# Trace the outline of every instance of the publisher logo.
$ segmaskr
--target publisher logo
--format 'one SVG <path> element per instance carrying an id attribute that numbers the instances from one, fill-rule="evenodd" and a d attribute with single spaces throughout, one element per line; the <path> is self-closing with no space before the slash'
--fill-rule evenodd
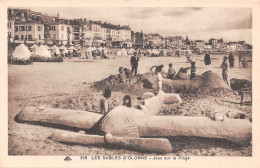
<path id="1" fill-rule="evenodd" d="M 68 156 L 63 160 L 69 162 L 69 161 L 73 160 Z"/>

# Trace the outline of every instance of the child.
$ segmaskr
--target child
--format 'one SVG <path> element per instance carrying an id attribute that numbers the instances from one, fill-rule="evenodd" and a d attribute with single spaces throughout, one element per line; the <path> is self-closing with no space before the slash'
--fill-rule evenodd
<path id="1" fill-rule="evenodd" d="M 103 96 L 100 101 L 100 105 L 101 113 L 104 114 L 110 111 L 110 107 L 108 102 L 108 98 L 111 97 L 111 91 L 109 87 L 105 89 L 103 93 L 104 98 Z"/>
<path id="2" fill-rule="evenodd" d="M 222 70 L 222 74 L 223 80 L 228 84 L 226 85 L 230 86 L 229 79 L 228 81 L 228 76 L 229 66 L 227 62 L 227 56 L 224 56 L 223 59 L 223 61 L 221 65 Z"/>
<path id="3" fill-rule="evenodd" d="M 126 74 L 123 68 L 124 67 L 120 67 L 118 71 L 119 71 L 118 80 L 118 82 L 124 83 L 126 79 Z"/>
<path id="4" fill-rule="evenodd" d="M 130 70 L 131 69 L 124 68 L 124 70 L 126 77 L 126 83 L 129 84 L 130 84 L 132 76 L 132 74 Z"/>
<path id="5" fill-rule="evenodd" d="M 156 72 L 155 72 L 157 76 L 157 83 L 158 91 L 161 91 L 162 89 L 162 82 L 163 78 L 161 74 L 161 73 L 163 66 L 159 66 L 156 68 Z"/>
<path id="6" fill-rule="evenodd" d="M 124 96 L 123 101 L 123 105 L 127 107 L 131 107 L 131 97 L 129 95 L 125 95 L 127 96 Z"/>
<path id="7" fill-rule="evenodd" d="M 196 70 L 195 62 L 193 60 L 191 63 L 191 73 L 190 80 L 194 78 L 195 78 L 195 74 Z"/>
<path id="8" fill-rule="evenodd" d="M 167 78 L 169 79 L 173 79 L 176 72 L 172 67 L 173 66 L 170 62 L 169 66 Z"/>

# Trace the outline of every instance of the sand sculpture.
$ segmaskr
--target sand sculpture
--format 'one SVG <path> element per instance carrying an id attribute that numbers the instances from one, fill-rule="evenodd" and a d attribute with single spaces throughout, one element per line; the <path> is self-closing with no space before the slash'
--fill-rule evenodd
<path id="1" fill-rule="evenodd" d="M 213 138 L 223 138 L 245 146 L 251 142 L 252 134 L 252 124 L 248 120 L 242 119 L 230 119 L 221 114 L 215 114 L 215 120 L 205 117 L 168 116 L 156 116 L 163 104 L 167 103 L 181 103 L 182 101 L 178 94 L 160 92 L 155 96 L 144 100 L 139 109 L 122 106 L 118 106 L 104 116 L 97 113 L 83 111 L 59 109 L 28 107 L 24 108 L 15 118 L 16 121 L 34 124 L 39 124 L 52 127 L 65 128 L 72 130 L 83 130 L 90 134 L 84 134 L 62 130 L 57 130 L 51 137 L 54 141 L 85 145 L 104 145 L 108 144 L 132 150 L 138 150 L 143 152 L 166 153 L 170 153 L 172 149 L 170 142 L 164 137 L 179 136 L 193 136 Z"/>

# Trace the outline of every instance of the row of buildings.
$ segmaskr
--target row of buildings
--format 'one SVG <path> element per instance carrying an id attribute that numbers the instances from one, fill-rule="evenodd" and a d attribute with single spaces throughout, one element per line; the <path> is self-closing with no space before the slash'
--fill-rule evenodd
<path id="1" fill-rule="evenodd" d="M 191 41 L 187 35 L 186 38 L 180 36 L 170 36 L 164 37 L 157 33 L 155 34 L 151 33 L 145 34 L 142 32 L 133 32 L 129 26 L 122 26 L 100 21 L 95 21 L 84 19 L 65 19 L 60 12 L 55 16 L 48 16 L 47 14 L 43 14 L 39 12 L 35 12 L 29 9 L 14 9 L 8 8 L 8 38 L 9 42 L 20 43 L 38 43 L 62 45 L 67 44 L 69 45 L 74 44 L 80 44 L 88 46 L 100 46 L 104 45 L 109 46 L 125 47 L 146 48 L 188 48 L 194 50 L 237 50 L 252 49 L 251 45 L 245 43 L 245 41 L 231 42 L 224 42 L 223 38 L 219 39 L 212 38 L 208 41 L 198 40 Z"/>
<path id="2" fill-rule="evenodd" d="M 23 43 L 21 42 L 32 43 L 63 44 L 75 44 L 80 43 L 84 45 L 92 46 L 109 45 L 115 45 L 128 47 L 132 47 L 132 33 L 130 27 L 128 26 L 113 25 L 113 24 L 105 22 L 95 21 L 84 19 L 66 19 L 62 17 L 61 13 L 59 13 L 54 17 L 35 12 L 29 9 L 12 9 L 8 8 L 8 39 L 10 42 Z"/>
<path id="3" fill-rule="evenodd" d="M 252 45 L 248 44 L 247 45 L 245 41 L 225 42 L 222 38 L 219 39 L 211 38 L 207 41 L 201 40 L 193 40 L 195 41 L 189 40 L 188 36 L 185 38 L 181 36 L 168 36 L 164 37 L 157 33 L 155 34 L 149 33 L 151 34 L 145 34 L 144 37 L 144 46 L 148 48 L 170 48 L 168 47 L 175 48 L 189 49 L 193 50 L 204 51 L 210 50 L 208 51 L 217 50 L 227 50 L 238 51 L 252 49 Z"/>

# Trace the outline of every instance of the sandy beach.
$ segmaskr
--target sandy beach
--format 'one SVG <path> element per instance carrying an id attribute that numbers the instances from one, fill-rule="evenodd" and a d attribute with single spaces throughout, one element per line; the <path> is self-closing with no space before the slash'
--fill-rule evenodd
<path id="1" fill-rule="evenodd" d="M 78 110 L 99 112 L 99 101 L 103 91 L 93 88 L 93 84 L 117 73 L 120 66 L 130 68 L 130 56 L 122 56 L 115 59 L 101 60 L 88 60 L 76 58 L 70 59 L 66 59 L 61 63 L 37 63 L 35 62 L 31 65 L 8 65 L 8 139 L 9 143 L 8 150 L 9 155 L 127 155 L 131 154 L 136 155 L 142 155 L 142 153 L 121 149 L 61 144 L 53 141 L 49 137 L 54 133 L 55 128 L 44 127 L 40 126 L 18 123 L 14 121 L 14 117 L 18 114 L 20 110 L 26 106 L 43 106 L 55 108 L 74 109 Z M 180 93 L 184 103 L 180 105 L 173 104 L 162 108 L 160 115 L 207 116 L 207 114 L 220 111 L 232 118 L 236 118 L 236 114 L 245 114 L 245 118 L 252 121 L 252 107 L 246 105 L 240 106 L 240 95 L 236 92 L 230 92 L 226 93 L 224 90 L 217 93 L 196 95 Z M 173 152 L 166 155 L 211 156 L 219 155 L 228 156 L 252 156 L 252 146 L 240 146 L 229 141 L 221 139 L 215 139 L 191 137 L 175 137 L 170 139 L 173 148 Z M 188 67 L 191 65 L 186 62 L 186 58 L 182 56 L 181 58 L 171 57 L 141 57 L 139 62 L 138 73 L 142 74 L 148 72 L 152 65 L 164 64 L 164 71 L 167 71 L 169 62 L 173 64 L 173 68 L 177 71 L 182 67 Z M 191 55 L 192 60 L 196 61 L 197 70 L 195 74 L 200 75 L 209 70 L 221 75 L 221 70 L 220 66 L 224 55 L 211 55 L 212 63 L 209 67 L 206 67 L 203 60 L 205 55 Z M 235 67 L 229 71 L 229 78 L 245 79 L 252 82 L 252 62 L 250 61 L 248 68 L 239 68 L 238 63 L 238 57 L 235 53 Z M 114 106 L 121 105 L 123 96 L 126 94 L 118 91 L 113 91 L 111 100 Z M 134 103 L 138 104 L 137 95 L 129 93 L 134 100 Z M 251 60 L 251 56 L 246 59 Z"/>

